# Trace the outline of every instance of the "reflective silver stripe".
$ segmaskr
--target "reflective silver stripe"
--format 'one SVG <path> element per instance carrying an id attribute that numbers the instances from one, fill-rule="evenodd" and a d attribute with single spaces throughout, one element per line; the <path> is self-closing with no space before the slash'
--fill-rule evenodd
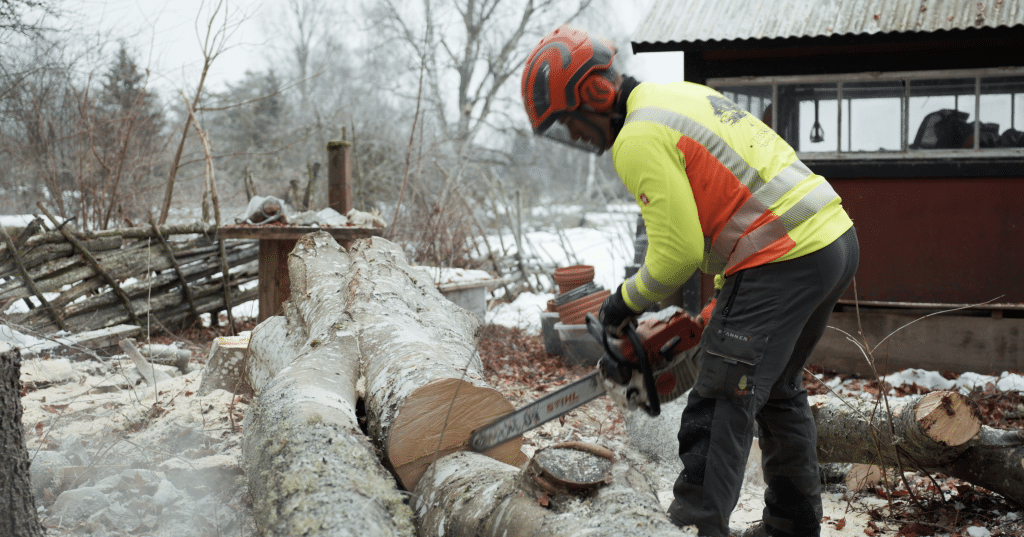
<path id="1" fill-rule="evenodd" d="M 637 310 L 645 309 L 655 302 L 648 299 L 641 294 L 639 290 L 637 280 L 639 276 L 639 271 L 637 274 L 627 279 L 622 286 L 622 290 L 629 305 Z M 641 267 L 641 270 L 646 269 L 646 267 Z"/>
<path id="2" fill-rule="evenodd" d="M 702 271 L 711 274 L 727 271 L 742 262 L 810 218 L 838 196 L 827 182 L 823 181 L 777 219 L 760 226 L 746 235 L 742 235 L 761 215 L 812 174 L 809 168 L 799 160 L 782 170 L 769 181 L 764 181 L 756 169 L 750 165 L 718 135 L 695 120 L 674 111 L 654 107 L 636 110 L 630 113 L 625 122 L 641 121 L 657 123 L 670 128 L 700 143 L 717 160 L 735 174 L 738 180 L 753 194 L 730 218 L 713 242 L 706 236 Z M 634 304 L 644 301 L 633 281 L 632 292 L 638 297 Z M 634 294 L 629 294 L 630 301 L 634 300 Z"/>
<path id="3" fill-rule="evenodd" d="M 667 296 L 677 288 L 666 284 L 655 279 L 651 274 L 647 266 L 642 265 L 636 275 L 626 280 L 623 286 L 624 293 L 629 302 L 638 308 L 643 309 L 655 303 L 655 301 L 646 297 L 640 290 L 641 285 L 650 291 L 650 293 L 660 298 Z"/>
<path id="4" fill-rule="evenodd" d="M 737 152 L 716 134 L 698 122 L 684 115 L 673 111 L 660 108 L 644 108 L 630 112 L 625 121 L 625 125 L 635 121 L 641 121 L 661 124 L 674 130 L 698 142 L 709 151 L 709 153 L 736 175 L 738 180 L 752 192 L 762 187 L 765 183 L 755 168 L 751 167 Z"/>
<path id="5" fill-rule="evenodd" d="M 730 218 L 718 235 L 712 246 L 714 251 L 723 259 L 728 259 L 732 253 L 736 243 L 743 234 L 768 208 L 755 196 L 751 196 Z"/>
<path id="6" fill-rule="evenodd" d="M 637 274 L 637 279 L 653 294 L 657 296 L 667 296 L 677 288 L 663 283 L 653 277 L 646 265 L 643 265 L 639 270 Z"/>
<path id="7" fill-rule="evenodd" d="M 783 224 L 777 218 L 760 226 L 744 236 L 738 241 L 735 249 L 727 264 L 723 270 L 727 272 L 734 267 L 773 242 L 785 236 L 787 232 Z"/>
<path id="8" fill-rule="evenodd" d="M 818 212 L 830 202 L 838 197 L 838 195 L 827 181 L 823 181 L 808 193 L 792 207 L 779 216 L 785 227 L 787 232 L 792 230 L 800 224 L 806 221 Z"/>
<path id="9" fill-rule="evenodd" d="M 781 171 L 748 199 L 730 218 L 712 245 L 712 249 L 718 255 L 714 263 L 708 262 L 709 273 L 717 273 L 728 269 L 756 253 L 759 249 L 749 250 L 753 244 L 767 245 L 785 235 L 791 227 L 781 227 L 782 234 L 774 237 L 767 235 L 768 229 L 779 230 L 774 226 L 769 227 L 763 226 L 751 232 L 752 237 L 740 244 L 744 232 L 774 204 L 812 173 L 802 162 L 798 161 Z M 814 214 L 803 216 L 803 210 L 793 214 L 794 219 L 804 217 L 797 224 L 805 220 Z"/>

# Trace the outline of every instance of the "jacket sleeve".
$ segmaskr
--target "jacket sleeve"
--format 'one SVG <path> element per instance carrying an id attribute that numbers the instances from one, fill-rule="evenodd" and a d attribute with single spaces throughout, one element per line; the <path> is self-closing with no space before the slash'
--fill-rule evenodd
<path id="1" fill-rule="evenodd" d="M 664 143 L 665 135 L 657 136 L 644 135 L 643 129 L 657 129 L 662 127 L 649 124 L 632 124 L 623 129 L 615 143 L 613 153 L 616 169 L 626 187 L 636 198 L 646 225 L 649 243 L 644 263 L 636 275 L 626 280 L 621 287 L 624 301 L 632 310 L 639 312 L 666 297 L 682 285 L 700 265 L 704 250 L 704 241 L 693 193 L 687 176 L 683 154 L 673 145 Z"/>

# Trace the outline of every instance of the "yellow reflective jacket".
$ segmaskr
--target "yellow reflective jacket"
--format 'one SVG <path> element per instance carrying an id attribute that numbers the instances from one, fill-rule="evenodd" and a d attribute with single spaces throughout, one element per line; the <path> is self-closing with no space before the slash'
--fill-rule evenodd
<path id="1" fill-rule="evenodd" d="M 628 95 L 626 120 L 612 147 L 615 168 L 629 191 L 635 196 L 647 228 L 649 244 L 643 267 L 622 286 L 623 299 L 636 312 L 661 300 L 683 284 L 697 270 L 726 277 L 742 269 L 803 256 L 827 246 L 853 225 L 834 190 L 822 176 L 812 173 L 797 157 L 792 147 L 762 122 L 709 87 L 686 82 L 669 84 L 641 83 Z"/>

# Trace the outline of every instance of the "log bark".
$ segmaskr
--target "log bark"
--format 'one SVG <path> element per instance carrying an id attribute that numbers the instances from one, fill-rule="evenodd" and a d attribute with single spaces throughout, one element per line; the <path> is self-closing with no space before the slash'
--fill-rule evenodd
<path id="1" fill-rule="evenodd" d="M 22 432 L 22 412 L 20 388 L 20 352 L 5 343 L 0 343 L 0 440 L 4 449 L 0 449 L 0 535 L 19 537 L 40 537 L 45 534 L 38 519 L 29 468 L 30 463 Z"/>
<path id="2" fill-rule="evenodd" d="M 476 453 L 460 452 L 439 459 L 419 481 L 413 499 L 413 507 L 417 514 L 419 537 L 442 537 L 446 535 L 465 537 L 565 537 L 595 535 L 647 536 L 679 536 L 692 534 L 675 526 L 668 518 L 647 478 L 623 460 L 611 463 L 608 481 L 582 493 L 538 488 L 529 469 L 535 468 L 541 452 L 522 470 Z"/>
<path id="3" fill-rule="evenodd" d="M 892 409 L 892 418 L 873 401 L 860 399 L 819 398 L 812 405 L 818 427 L 818 460 L 823 463 L 839 462 L 872 464 L 941 473 L 996 492 L 1019 504 L 1024 505 L 1024 434 L 1017 430 L 1000 430 L 982 425 L 976 406 L 959 392 L 938 391 L 916 397 Z"/>
<path id="4" fill-rule="evenodd" d="M 261 534 L 328 534 L 328 528 L 307 524 L 325 516 L 332 522 L 360 501 L 366 504 L 354 510 L 368 513 L 352 522 L 351 534 L 389 535 L 391 530 L 367 527 L 367 520 L 382 520 L 391 515 L 398 530 L 424 536 L 458 535 L 565 536 L 601 534 L 644 535 L 687 535 L 668 520 L 648 479 L 624 461 L 613 461 L 608 451 L 595 447 L 559 446 L 584 452 L 582 458 L 564 455 L 537 457 L 527 466 L 517 440 L 500 447 L 514 464 L 465 450 L 471 430 L 513 408 L 501 395 L 484 383 L 474 344 L 478 318 L 443 298 L 426 272 L 409 266 L 400 248 L 384 239 L 361 240 L 346 254 L 326 232 L 304 236 L 289 257 L 291 296 L 284 304 L 284 316 L 270 317 L 251 334 L 245 370 L 257 398 L 246 418 L 243 456 Z M 416 530 L 401 525 L 414 519 L 397 510 L 405 506 L 379 500 L 401 494 L 395 482 L 382 489 L 379 456 L 413 494 Z M 364 425 L 354 411 L 361 397 L 367 412 Z M 333 446 L 345 446 L 344 460 L 331 458 Z M 373 500 L 358 496 L 371 489 Z M 341 532 L 340 523 L 329 530 Z"/>
<path id="5" fill-rule="evenodd" d="M 352 249 L 352 278 L 347 288 L 349 295 L 348 313 L 357 328 L 359 346 L 363 354 L 362 373 L 366 380 L 366 404 L 369 435 L 383 451 L 386 462 L 394 471 L 403 487 L 412 491 L 425 470 L 433 461 L 450 453 L 466 449 L 472 431 L 513 410 L 512 406 L 501 393 L 487 385 L 482 373 L 483 366 L 474 345 L 480 321 L 471 313 L 455 305 L 440 294 L 427 271 L 410 267 L 402 250 L 392 242 L 375 237 L 354 242 Z M 518 438 L 484 453 L 507 464 L 521 464 L 525 462 L 521 449 L 522 439 Z"/>
<path id="6" fill-rule="evenodd" d="M 74 247 L 68 243 L 58 243 L 41 245 L 22 253 L 22 262 L 27 269 L 33 269 L 47 262 L 74 256 Z M 107 237 L 83 242 L 93 252 L 103 252 L 121 248 L 123 241 L 120 237 Z M 15 274 L 18 270 L 13 260 L 9 258 L 0 264 L 0 277 L 6 278 Z M 8 256 L 9 252 L 4 251 L 3 255 Z"/>
<path id="7" fill-rule="evenodd" d="M 81 240 L 87 240 L 117 237 L 128 239 L 142 239 L 154 237 L 154 232 L 150 226 L 139 226 L 141 227 L 123 228 L 84 233 L 80 232 L 71 232 L 75 237 Z M 207 236 L 215 234 L 219 229 L 213 225 L 200 222 L 189 224 L 159 226 L 160 232 L 164 235 L 198 234 Z M 25 246 L 29 247 L 41 244 L 65 242 L 65 236 L 59 231 L 50 231 L 35 234 L 25 240 Z M 0 252 L 4 252 L 4 247 L 0 247 Z"/>
<path id="8" fill-rule="evenodd" d="M 288 259 L 292 291 L 286 310 L 288 318 L 272 317 L 259 325 L 250 336 L 250 360 L 246 362 L 247 375 L 258 398 L 246 417 L 243 456 L 258 530 L 261 535 L 374 535 L 411 537 L 414 533 L 412 514 L 390 473 L 381 465 L 373 445 L 362 433 L 356 414 L 360 351 L 352 325 L 344 321 L 345 289 L 349 260 L 329 234 L 319 233 L 302 237 Z"/>

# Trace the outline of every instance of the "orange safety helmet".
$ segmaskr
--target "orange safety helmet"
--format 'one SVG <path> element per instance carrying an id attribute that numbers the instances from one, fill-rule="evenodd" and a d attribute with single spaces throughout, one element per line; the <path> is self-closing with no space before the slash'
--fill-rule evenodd
<path id="1" fill-rule="evenodd" d="M 612 66 L 617 49 L 613 44 L 603 39 L 592 36 L 585 31 L 568 25 L 562 25 L 542 39 L 527 58 L 522 75 L 521 90 L 525 107 L 535 133 L 572 146 L 599 154 L 603 153 L 605 145 L 602 132 L 580 112 L 581 105 L 586 105 L 595 112 L 606 113 L 612 110 L 616 97 L 615 82 L 616 72 Z M 565 126 L 556 121 L 567 117 L 591 125 L 601 139 L 595 142 L 574 140 Z"/>

